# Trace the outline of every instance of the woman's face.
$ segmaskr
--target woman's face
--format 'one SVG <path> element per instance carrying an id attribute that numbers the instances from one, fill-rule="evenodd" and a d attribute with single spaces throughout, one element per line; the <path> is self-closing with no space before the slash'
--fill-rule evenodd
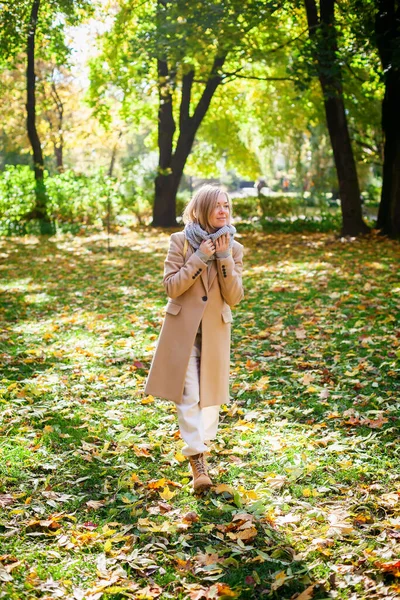
<path id="1" fill-rule="evenodd" d="M 209 223 L 213 228 L 218 229 L 229 223 L 229 219 L 230 213 L 229 204 L 225 194 L 221 193 L 218 196 L 216 206 L 212 210 L 209 216 Z"/>

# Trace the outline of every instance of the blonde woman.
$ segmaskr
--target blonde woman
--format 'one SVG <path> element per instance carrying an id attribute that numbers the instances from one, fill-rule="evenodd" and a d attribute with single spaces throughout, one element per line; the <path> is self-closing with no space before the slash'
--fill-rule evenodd
<path id="1" fill-rule="evenodd" d="M 184 230 L 171 235 L 169 250 L 165 261 L 163 282 L 168 298 L 166 313 L 145 387 L 145 393 L 173 401 L 176 405 L 180 434 L 185 443 L 182 452 L 189 459 L 193 476 L 193 487 L 196 492 L 203 491 L 211 487 L 212 483 L 207 471 L 205 456 L 208 441 L 216 438 L 219 419 L 219 406 L 229 402 L 230 345 L 232 316 L 231 308 L 243 299 L 242 272 L 243 246 L 234 239 L 236 229 L 231 223 L 232 204 L 228 194 L 219 187 L 206 185 L 197 190 L 183 212 Z"/>

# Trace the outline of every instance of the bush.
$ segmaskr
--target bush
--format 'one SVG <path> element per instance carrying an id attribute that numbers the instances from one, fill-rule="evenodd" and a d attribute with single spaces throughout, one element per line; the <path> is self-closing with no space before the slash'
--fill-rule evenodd
<path id="1" fill-rule="evenodd" d="M 369 206 L 379 206 L 382 187 L 381 182 L 372 182 L 367 185 L 364 193 L 363 194 L 366 199 L 366 204 Z"/>
<path id="2" fill-rule="evenodd" d="M 135 212 L 134 206 L 140 214 L 149 206 L 148 201 L 143 201 L 143 207 L 140 203 L 141 199 L 138 195 L 134 202 L 122 193 L 119 182 L 114 178 L 110 178 L 101 172 L 94 175 L 88 176 L 70 170 L 63 173 L 52 176 L 45 172 L 45 183 L 47 198 L 48 215 L 58 229 L 76 232 L 84 225 L 103 226 L 107 223 L 109 210 L 111 223 L 115 222 L 115 216 L 127 210 Z M 33 171 L 27 166 L 8 166 L 0 176 L 0 234 L 11 235 L 30 233 L 37 233 L 37 223 L 28 221 L 24 216 L 33 208 L 35 201 L 35 181 Z"/>
<path id="3" fill-rule="evenodd" d="M 284 216 L 290 215 L 297 212 L 298 208 L 305 204 L 302 198 L 298 196 L 276 195 L 275 194 L 267 196 L 260 194 L 259 197 L 259 202 L 262 215 L 262 218 Z"/>
<path id="4" fill-rule="evenodd" d="M 302 218 L 298 217 L 293 218 L 271 219 L 263 218 L 260 222 L 263 231 L 270 233 L 275 232 L 293 233 L 296 232 L 324 232 L 337 231 L 341 230 L 342 220 L 341 214 L 339 213 L 333 215 L 329 213 L 323 213 L 318 217 L 306 217 Z"/>
<path id="5" fill-rule="evenodd" d="M 154 201 L 154 183 L 155 173 L 151 170 L 144 170 L 140 165 L 136 165 L 128 171 L 127 171 L 120 184 L 120 190 L 123 200 L 123 211 L 128 211 L 134 214 L 139 224 L 144 224 L 151 218 Z"/>
<path id="6" fill-rule="evenodd" d="M 189 190 L 186 190 L 178 192 L 176 200 L 176 214 L 178 222 L 180 222 L 184 210 L 191 197 L 191 194 Z"/>
<path id="7" fill-rule="evenodd" d="M 29 166 L 7 166 L 0 177 L 0 233 L 8 235 L 16 235 L 26 233 L 26 225 L 23 220 L 23 216 L 33 208 L 35 201 L 35 181 L 33 172 Z"/>
<path id="8" fill-rule="evenodd" d="M 98 173 L 90 177 L 82 174 L 78 174 L 72 171 L 68 171 L 51 177 L 46 177 L 46 187 L 48 198 L 48 211 L 51 218 L 55 220 L 58 226 L 62 228 L 67 224 L 99 225 L 107 223 L 108 202 L 110 202 L 112 220 L 115 213 L 119 211 L 122 203 L 117 180 Z"/>
<path id="9" fill-rule="evenodd" d="M 253 219 L 254 217 L 258 218 L 261 214 L 258 199 L 259 198 L 250 196 L 251 197 L 238 197 L 233 199 L 233 215 L 235 219 L 244 220 Z"/>

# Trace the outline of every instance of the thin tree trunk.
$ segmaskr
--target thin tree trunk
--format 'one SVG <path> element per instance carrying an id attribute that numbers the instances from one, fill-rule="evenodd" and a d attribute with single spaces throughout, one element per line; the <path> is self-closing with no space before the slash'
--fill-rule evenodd
<path id="1" fill-rule="evenodd" d="M 57 171 L 61 174 L 64 170 L 63 159 L 63 144 L 62 135 L 60 140 L 54 144 L 54 155 L 55 155 Z"/>
<path id="2" fill-rule="evenodd" d="M 369 227 L 363 222 L 359 186 L 355 162 L 350 139 L 343 97 L 342 80 L 341 70 L 336 57 L 337 49 L 337 41 L 334 16 L 334 0 L 320 0 L 320 16 L 319 18 L 315 0 L 305 0 L 310 39 L 315 42 L 314 53 L 318 74 L 323 94 L 325 111 L 338 180 L 342 214 L 342 235 L 357 235 L 369 232 Z"/>
<path id="3" fill-rule="evenodd" d="M 63 129 L 63 124 L 64 108 L 63 103 L 57 91 L 56 85 L 53 79 L 52 86 L 52 94 L 56 105 L 58 117 L 58 139 L 54 143 L 54 147 L 56 162 L 57 169 L 61 174 L 64 170 L 63 159 L 63 148 L 64 144 Z"/>
<path id="4" fill-rule="evenodd" d="M 40 142 L 36 126 L 36 87 L 35 64 L 35 37 L 40 4 L 40 0 L 33 0 L 30 18 L 27 46 L 27 69 L 26 73 L 27 83 L 27 128 L 28 136 L 33 152 L 35 183 L 35 196 L 36 200 L 34 208 L 26 217 L 39 219 L 41 229 L 41 233 L 51 233 L 52 230 L 47 212 L 46 203 L 46 193 L 44 181 L 44 161 Z"/>
<path id="5" fill-rule="evenodd" d="M 381 200 L 378 213 L 377 228 L 384 234 L 396 238 L 400 237 L 400 68 L 399 59 L 394 55 L 400 43 L 399 21 L 400 17 L 400 3 L 393 0 L 381 0 L 377 2 L 378 10 L 375 22 L 376 41 L 384 73 L 385 93 L 382 105 L 382 128 L 384 136 L 384 156 Z"/>
<path id="6" fill-rule="evenodd" d="M 120 131 L 118 135 L 117 141 L 115 143 L 112 149 L 110 164 L 108 172 L 108 176 L 111 178 L 113 175 L 116 159 L 118 149 L 119 141 L 122 136 L 122 131 Z"/>

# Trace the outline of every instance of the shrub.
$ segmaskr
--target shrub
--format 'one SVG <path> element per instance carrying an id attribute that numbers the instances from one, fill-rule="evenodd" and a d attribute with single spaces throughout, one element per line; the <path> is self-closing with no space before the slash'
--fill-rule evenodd
<path id="1" fill-rule="evenodd" d="M 178 222 L 181 221 L 182 215 L 185 208 L 187 204 L 191 197 L 191 194 L 189 190 L 186 190 L 178 192 L 176 202 L 176 214 Z"/>
<path id="2" fill-rule="evenodd" d="M 88 225 L 104 226 L 107 222 L 108 212 L 110 208 L 110 221 L 114 223 L 116 215 L 132 207 L 120 190 L 120 185 L 116 179 L 108 177 L 101 172 L 89 176 L 69 170 L 63 173 L 51 176 L 44 172 L 48 214 L 58 229 L 76 232 L 81 226 Z M 34 207 L 35 197 L 35 183 L 33 171 L 27 166 L 8 166 L 0 176 L 0 234 L 15 235 L 29 233 L 37 233 L 36 229 L 37 223 L 28 221 L 24 216 Z"/>
<path id="3" fill-rule="evenodd" d="M 140 168 L 140 165 L 135 165 L 135 167 L 125 173 L 120 185 L 120 191 L 122 198 L 122 211 L 128 211 L 134 214 L 139 224 L 144 224 L 151 218 L 154 199 L 154 181 L 155 173 L 151 170 L 146 171 Z"/>
<path id="4" fill-rule="evenodd" d="M 33 208 L 35 200 L 35 181 L 33 172 L 29 166 L 16 166 L 8 165 L 0 176 L 0 233 L 8 235 L 16 235 L 26 233 L 26 227 L 23 219 L 24 215 Z"/>
<path id="5" fill-rule="evenodd" d="M 342 223 L 342 218 L 340 213 L 335 214 L 323 213 L 319 216 L 309 217 L 299 217 L 276 219 L 277 218 L 271 219 L 263 218 L 260 222 L 263 231 L 270 233 L 275 232 L 293 233 L 296 232 L 321 232 L 340 231 Z"/>
<path id="6" fill-rule="evenodd" d="M 284 216 L 295 214 L 300 206 L 304 205 L 304 202 L 302 198 L 297 196 L 277 195 L 275 194 L 267 196 L 260 194 L 259 196 L 259 200 L 262 218 Z"/>
<path id="7" fill-rule="evenodd" d="M 233 215 L 235 219 L 244 220 L 252 219 L 255 217 L 257 218 L 261 215 L 258 198 L 250 196 L 248 197 L 241 197 L 233 198 Z"/>

